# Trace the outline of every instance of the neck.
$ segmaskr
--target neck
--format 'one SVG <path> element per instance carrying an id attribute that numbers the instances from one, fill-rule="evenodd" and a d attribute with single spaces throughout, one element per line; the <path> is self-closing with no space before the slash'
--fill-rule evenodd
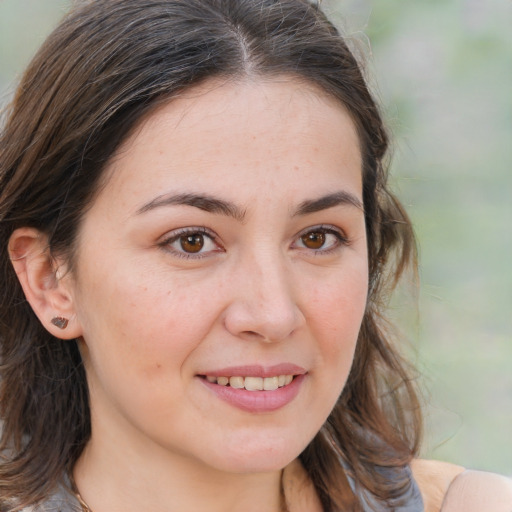
<path id="1" fill-rule="evenodd" d="M 92 512 L 108 512 L 121 509 L 125 512 L 138 512 L 145 509 L 154 512 L 190 512 L 207 510 L 211 512 L 227 512 L 243 510 L 249 512 L 322 512 L 322 508 L 310 479 L 297 459 L 284 468 L 266 472 L 251 472 L 235 473 L 219 470 L 189 456 L 170 451 L 145 436 L 132 432 L 129 428 L 113 428 L 112 424 L 105 420 L 106 415 L 95 415 L 93 409 L 92 434 L 89 442 L 74 468 L 73 475 L 78 491 Z"/>
<path id="2" fill-rule="evenodd" d="M 74 468 L 74 479 L 81 496 L 92 512 L 105 512 L 113 510 L 122 510 L 126 512 L 137 512 L 141 510 L 151 510 L 155 512 L 193 511 L 226 512 L 243 510 L 249 512 L 258 512 L 262 510 L 273 512 L 282 512 L 286 511 L 282 489 L 282 471 L 263 473 L 233 474 L 212 469 L 197 462 L 178 457 L 155 457 L 153 453 L 146 452 L 142 458 L 130 451 L 121 453 L 96 446 L 92 439 Z"/>
<path id="3" fill-rule="evenodd" d="M 109 510 L 123 510 L 127 512 L 149 509 L 156 511 L 168 511 L 171 502 L 173 511 L 218 510 L 229 511 L 233 510 L 295 512 L 322 512 L 322 506 L 313 485 L 301 463 L 297 459 L 293 461 L 279 474 L 237 475 L 225 475 L 221 477 L 217 474 L 199 478 L 199 474 L 181 473 L 176 481 L 176 471 L 167 479 L 155 469 L 150 478 L 138 479 L 133 471 L 125 471 L 131 466 L 124 460 L 113 470 L 109 470 L 108 465 L 101 464 L 94 469 L 92 447 L 88 446 L 75 468 L 73 482 L 76 491 L 82 493 L 83 509 L 89 512 L 101 512 Z M 75 478 L 81 483 L 76 485 Z"/>

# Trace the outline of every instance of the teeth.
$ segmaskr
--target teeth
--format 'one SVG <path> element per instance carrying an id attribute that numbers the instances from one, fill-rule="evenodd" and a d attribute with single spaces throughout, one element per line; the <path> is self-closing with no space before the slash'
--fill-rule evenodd
<path id="1" fill-rule="evenodd" d="M 225 386 L 229 383 L 229 379 L 226 377 L 218 377 L 217 380 L 217 384 L 224 386 Z"/>
<path id="2" fill-rule="evenodd" d="M 266 390 L 273 390 L 278 389 L 278 383 L 279 377 L 269 377 L 263 379 L 263 389 Z"/>
<path id="3" fill-rule="evenodd" d="M 250 391 L 254 391 L 263 390 L 263 378 L 259 377 L 246 377 L 245 380 L 245 389 Z"/>
<path id="4" fill-rule="evenodd" d="M 241 389 L 244 388 L 244 379 L 245 378 L 236 376 L 234 377 L 230 377 L 229 382 L 230 386 L 237 389 Z"/>
<path id="5" fill-rule="evenodd" d="M 294 375 L 280 375 L 266 378 L 249 376 L 246 377 L 238 376 L 227 377 L 221 376 L 222 377 L 206 376 L 207 381 L 211 383 L 215 383 L 222 386 L 226 386 L 228 385 L 236 389 L 244 389 L 251 391 L 260 391 L 262 390 L 271 391 L 290 384 L 293 379 Z"/>

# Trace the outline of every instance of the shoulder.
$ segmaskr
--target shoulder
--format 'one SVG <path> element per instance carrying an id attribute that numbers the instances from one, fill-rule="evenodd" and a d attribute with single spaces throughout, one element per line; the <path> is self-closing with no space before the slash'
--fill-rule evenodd
<path id="1" fill-rule="evenodd" d="M 439 512 L 441 507 L 451 485 L 458 476 L 464 472 L 464 467 L 442 462 L 416 459 L 411 462 L 411 468 L 415 479 L 420 489 L 424 502 L 425 512 Z"/>
<path id="2" fill-rule="evenodd" d="M 512 512 L 512 480 L 501 475 L 479 471 L 465 471 L 454 479 L 449 488 L 442 507 L 442 512 L 478 512 L 484 510 L 490 512 Z"/>
<path id="3" fill-rule="evenodd" d="M 416 460 L 411 463 L 412 471 L 421 491 L 425 505 L 425 512 L 479 512 L 483 511 L 490 512 L 512 512 L 512 480 L 496 474 L 477 471 L 469 471 L 459 466 L 438 461 Z"/>

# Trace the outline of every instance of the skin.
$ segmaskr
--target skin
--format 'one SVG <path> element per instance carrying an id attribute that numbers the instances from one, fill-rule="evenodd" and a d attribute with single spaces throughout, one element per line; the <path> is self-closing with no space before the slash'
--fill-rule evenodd
<path id="1" fill-rule="evenodd" d="M 273 82 L 211 83 L 172 102 L 151 115 L 120 150 L 106 172 L 108 179 L 81 225 L 74 276 L 63 283 L 74 310 L 72 325 L 80 333 L 91 398 L 92 438 L 76 469 L 77 485 L 93 510 L 142 510 L 151 499 L 151 510 L 166 510 L 170 499 L 183 510 L 261 510 L 263 494 L 267 510 L 278 510 L 281 469 L 295 459 L 324 423 L 348 376 L 366 301 L 368 267 L 363 209 L 346 201 L 308 213 L 297 213 L 303 203 L 339 192 L 362 204 L 361 162 L 357 132 L 345 109 L 313 88 L 284 78 Z M 290 362 L 306 370 L 298 395 L 277 411 L 258 413 L 244 411 L 217 398 L 199 377 L 233 365 L 261 365 L 265 367 Z M 169 194 L 207 195 L 235 205 L 236 217 L 183 204 L 149 206 Z M 182 228 L 207 229 L 199 254 L 185 253 L 178 235 Z M 309 233 L 326 237 L 320 248 L 305 246 L 302 236 Z"/>
<path id="2" fill-rule="evenodd" d="M 152 510 L 223 511 L 277 511 L 283 509 L 283 488 L 288 512 L 321 512 L 319 500 L 297 457 L 321 427 L 342 390 L 348 375 L 366 302 L 368 265 L 362 200 L 361 159 L 355 126 L 342 106 L 313 87 L 286 77 L 273 81 L 209 82 L 160 108 L 138 127 L 108 165 L 105 183 L 83 219 L 72 273 L 67 271 L 66 262 L 50 257 L 44 235 L 29 227 L 16 230 L 8 245 L 14 267 L 32 307 L 49 332 L 63 339 L 79 338 L 90 391 L 92 436 L 73 473 L 83 498 L 95 512 Z M 423 494 L 426 512 L 467 512 L 470 504 L 495 502 L 488 510 L 508 512 L 512 493 L 510 481 L 492 474 L 463 473 L 463 468 L 436 462 L 414 461 L 412 467 Z M 205 383 L 204 376 L 230 366 L 251 365 L 267 368 L 284 362 L 304 368 L 304 378 L 294 399 L 276 410 L 262 412 L 246 411 L 222 400 Z M 168 197 L 212 196 L 225 206 L 205 200 L 177 204 Z M 50 322 L 55 315 L 70 319 L 65 331 Z M 185 228 L 193 243 L 182 236 Z"/>

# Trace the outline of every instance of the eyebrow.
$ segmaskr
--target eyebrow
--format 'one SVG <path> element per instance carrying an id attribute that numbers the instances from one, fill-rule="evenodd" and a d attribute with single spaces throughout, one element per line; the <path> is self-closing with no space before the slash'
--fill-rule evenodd
<path id="1" fill-rule="evenodd" d="M 186 205 L 198 208 L 206 212 L 225 215 L 231 217 L 240 222 L 244 221 L 246 214 L 246 210 L 229 201 L 202 194 L 185 193 L 181 194 L 165 194 L 158 197 L 147 203 L 137 210 L 137 214 L 141 214 L 162 207 L 174 205 Z M 301 216 L 317 212 L 341 205 L 350 205 L 363 210 L 363 203 L 354 195 L 345 191 L 339 191 L 319 198 L 303 201 L 295 211 L 292 216 Z"/>
<path id="2" fill-rule="evenodd" d="M 186 205 L 195 207 L 210 213 L 220 214 L 232 217 L 238 221 L 242 222 L 247 212 L 231 202 L 213 197 L 208 195 L 188 193 L 182 194 L 165 194 L 157 197 L 137 210 L 137 214 L 141 214 L 163 206 L 180 205 Z"/>
<path id="3" fill-rule="evenodd" d="M 317 212 L 341 205 L 350 205 L 364 211 L 363 203 L 354 195 L 345 191 L 341 191 L 326 195 L 316 199 L 308 200 L 302 202 L 292 216 L 298 216 L 305 215 Z"/>

